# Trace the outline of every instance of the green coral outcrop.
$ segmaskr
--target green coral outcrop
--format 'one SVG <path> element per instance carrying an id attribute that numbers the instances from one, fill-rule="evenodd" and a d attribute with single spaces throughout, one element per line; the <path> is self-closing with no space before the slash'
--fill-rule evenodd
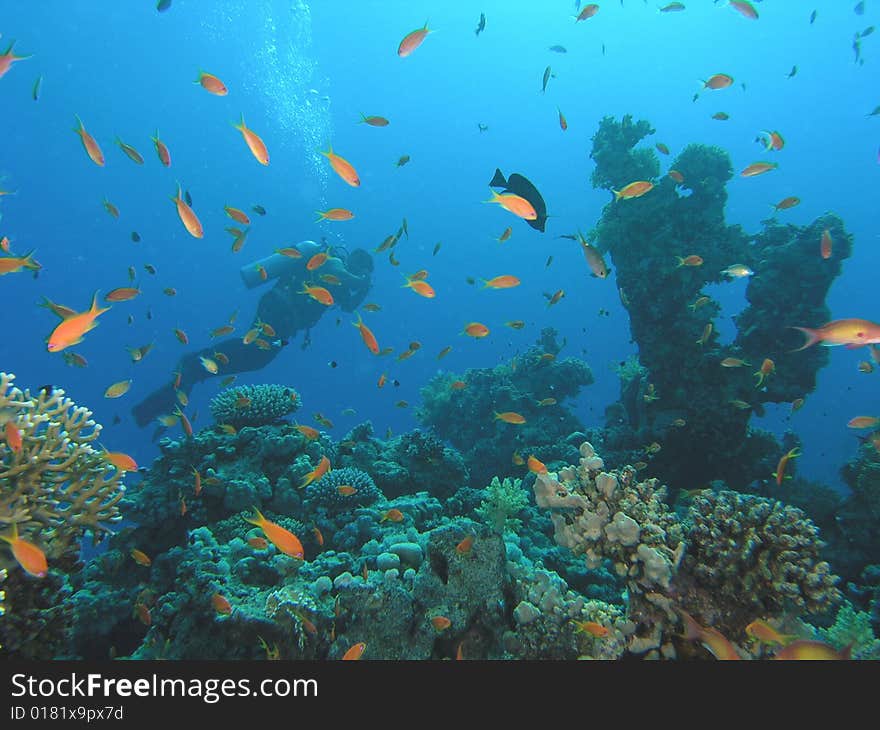
<path id="1" fill-rule="evenodd" d="M 496 534 L 501 535 L 506 532 L 517 532 L 522 524 L 522 520 L 516 517 L 529 503 L 528 494 L 522 486 L 522 479 L 504 478 L 502 482 L 498 477 L 493 477 L 492 481 L 486 490 L 487 496 L 475 510 L 477 514 L 490 529 Z"/>
<path id="2" fill-rule="evenodd" d="M 235 427 L 269 425 L 298 410 L 302 400 L 293 388 L 275 384 L 262 384 L 260 385 L 245 385 L 226 389 L 214 397 L 210 403 L 211 412 L 217 423 L 231 425 Z"/>

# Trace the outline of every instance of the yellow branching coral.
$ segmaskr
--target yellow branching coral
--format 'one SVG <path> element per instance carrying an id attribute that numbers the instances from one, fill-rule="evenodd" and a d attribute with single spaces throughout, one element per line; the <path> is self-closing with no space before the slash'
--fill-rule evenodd
<path id="1" fill-rule="evenodd" d="M 35 396 L 14 386 L 14 375 L 0 372 L 0 428 L 12 423 L 21 436 L 21 448 L 0 441 L 0 529 L 5 533 L 15 524 L 20 536 L 43 547 L 49 559 L 60 557 L 68 550 L 76 552 L 78 539 L 88 530 L 96 537 L 110 523 L 120 520 L 118 504 L 124 493 L 123 474 L 107 461 L 103 452 L 94 446 L 103 428 L 91 419 L 92 412 L 66 397 L 62 389 L 41 389 Z"/>

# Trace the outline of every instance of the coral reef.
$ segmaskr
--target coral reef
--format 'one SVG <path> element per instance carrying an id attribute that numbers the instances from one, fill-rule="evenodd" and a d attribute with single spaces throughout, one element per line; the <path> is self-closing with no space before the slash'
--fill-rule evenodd
<path id="1" fill-rule="evenodd" d="M 563 345 L 557 342 L 553 329 L 544 330 L 538 343 L 510 362 L 493 368 L 469 369 L 462 377 L 451 373 L 439 373 L 421 391 L 423 404 L 417 411 L 417 417 L 461 452 L 474 484 L 488 484 L 494 476 L 520 476 L 522 470 L 512 460 L 514 452 L 526 455 L 533 454 L 545 462 L 575 459 L 576 451 L 564 441 L 572 432 L 583 431 L 584 426 L 564 404 L 564 399 L 576 397 L 582 387 L 593 383 L 592 373 L 586 363 L 575 358 L 559 358 Z M 525 424 L 507 423 L 495 417 L 498 411 L 512 411 L 524 416 Z M 452 387 L 457 380 L 465 385 Z"/>
<path id="2" fill-rule="evenodd" d="M 211 413 L 217 423 L 233 425 L 236 429 L 245 426 L 259 426 L 271 424 L 296 411 L 301 406 L 301 397 L 291 388 L 286 386 L 271 384 L 243 385 L 225 389 L 216 395 L 210 402 Z"/>
<path id="3" fill-rule="evenodd" d="M 872 660 L 880 660 L 880 640 L 875 636 L 872 626 L 871 617 L 869 613 L 856 610 L 850 602 L 845 601 L 838 610 L 833 625 L 827 628 L 816 628 L 815 633 L 816 639 L 826 642 L 841 651 L 848 646 L 852 647 L 851 657 L 855 659 Z"/>
<path id="4" fill-rule="evenodd" d="M 840 220 L 829 213 L 803 228 L 770 223 L 756 237 L 724 222 L 725 186 L 734 174 L 728 154 L 720 148 L 691 144 L 671 162 L 684 179 L 680 184 L 668 175 L 658 179 L 659 165 L 654 150 L 633 148 L 653 130 L 649 123 L 626 117 L 619 121 L 606 116 L 593 138 L 594 186 L 615 190 L 635 180 L 653 180 L 654 188 L 640 198 L 609 203 L 589 240 L 611 256 L 622 301 L 629 313 L 632 334 L 639 347 L 639 361 L 647 372 L 643 378 L 622 381 L 620 407 L 609 410 L 605 446 L 618 461 L 632 459 L 633 450 L 656 441 L 663 447 L 650 458 L 652 473 L 671 485 L 702 485 L 719 478 L 732 488 L 742 489 L 757 479 L 766 478 L 781 453 L 772 435 L 748 427 L 751 412 L 762 413 L 765 402 L 794 401 L 814 389 L 818 369 L 827 362 L 827 351 L 789 352 L 800 343 L 793 325 L 818 326 L 829 319 L 823 300 L 851 250 L 851 239 Z M 738 334 L 730 345 L 720 344 L 716 322 L 721 307 L 703 292 L 706 285 L 727 281 L 725 270 L 736 263 L 753 270 L 746 289 L 749 306 L 735 318 Z M 831 259 L 819 257 L 819 240 L 827 228 L 835 241 Z M 753 374 L 767 357 L 775 362 L 775 370 L 759 386 Z M 745 360 L 750 366 L 720 367 L 725 357 Z M 679 262 L 692 254 L 700 257 L 700 265 L 684 266 Z M 697 452 L 691 447 L 695 442 L 704 445 Z"/>
<path id="5" fill-rule="evenodd" d="M 788 608 L 816 612 L 826 610 L 841 599 L 836 585 L 838 578 L 832 574 L 828 563 L 819 559 L 820 542 L 817 529 L 801 510 L 769 499 L 727 491 L 714 492 L 705 490 L 694 497 L 689 513 L 687 568 L 700 586 L 708 588 L 716 598 L 744 613 L 743 621 L 749 615 L 778 615 Z"/>
<path id="6" fill-rule="evenodd" d="M 706 490 L 695 496 L 687 521 L 681 522 L 665 503 L 666 490 L 653 478 L 640 483 L 632 466 L 609 472 L 590 443 L 583 443 L 579 465 L 536 476 L 533 487 L 538 506 L 550 511 L 556 543 L 584 556 L 588 567 L 595 568 L 607 560 L 626 587 L 626 648 L 631 653 L 663 657 L 674 656 L 680 609 L 703 617 L 727 636 L 744 639 L 744 627 L 758 616 L 779 617 L 790 611 L 818 612 L 831 608 L 840 598 L 836 577 L 819 557 L 820 542 L 817 529 L 800 510 L 768 499 L 725 491 L 716 493 Z"/>

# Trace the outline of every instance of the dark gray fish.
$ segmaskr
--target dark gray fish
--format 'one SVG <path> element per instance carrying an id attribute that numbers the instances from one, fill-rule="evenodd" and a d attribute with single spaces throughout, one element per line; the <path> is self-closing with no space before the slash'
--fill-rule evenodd
<path id="1" fill-rule="evenodd" d="M 854 10 L 855 14 L 859 15 L 863 15 L 865 10 L 865 4 L 864 0 L 862 0 L 855 5 Z"/>
<path id="2" fill-rule="evenodd" d="M 816 19 L 817 15 L 817 11 L 813 10 L 810 16 L 809 23 L 813 24 Z"/>
<path id="3" fill-rule="evenodd" d="M 529 180 L 520 174 L 514 173 L 505 179 L 500 169 L 496 168 L 495 174 L 490 182 L 490 187 L 501 187 L 505 193 L 513 193 L 526 199 L 533 207 L 537 215 L 535 220 L 524 220 L 530 226 L 544 233 L 547 217 L 545 201 L 539 192 Z"/>
<path id="4" fill-rule="evenodd" d="M 602 55 L 605 56 L 606 54 L 606 48 L 604 42 L 602 45 Z"/>
<path id="5" fill-rule="evenodd" d="M 192 206 L 192 198 L 188 190 L 186 190 L 184 194 L 184 198 L 188 206 Z"/>
<path id="6" fill-rule="evenodd" d="M 477 37 L 485 29 L 486 25 L 486 18 L 484 13 L 481 13 L 479 23 L 477 27 L 475 33 Z"/>
<path id="7" fill-rule="evenodd" d="M 551 264 L 553 260 L 553 256 L 551 255 L 550 255 L 547 260 L 545 266 L 545 268 L 549 267 Z"/>
<path id="8" fill-rule="evenodd" d="M 797 73 L 798 69 L 797 65 L 794 65 L 791 70 L 787 77 L 787 78 L 791 78 L 795 76 Z"/>
<path id="9" fill-rule="evenodd" d="M 434 247 L 432 255 L 436 256 L 440 249 L 441 248 L 442 242 L 438 242 Z"/>
<path id="10" fill-rule="evenodd" d="M 40 91 L 43 77 L 41 74 L 37 79 L 34 84 L 32 92 L 32 97 L 35 102 L 39 100 Z"/>
<path id="11" fill-rule="evenodd" d="M 159 13 L 164 12 L 171 8 L 172 0 L 158 0 L 156 8 Z"/>
<path id="12" fill-rule="evenodd" d="M 563 46 L 559 45 L 554 45 L 549 47 L 549 51 L 550 50 L 557 53 L 567 53 L 567 49 Z"/>
<path id="13" fill-rule="evenodd" d="M 867 115 L 868 116 L 875 116 L 880 115 L 880 106 L 876 106 L 874 110 Z"/>
<path id="14" fill-rule="evenodd" d="M 858 63 L 861 59 L 861 46 L 859 33 L 856 33 L 852 44 L 852 48 L 854 52 L 854 63 Z"/>
<path id="15" fill-rule="evenodd" d="M 874 26 L 870 26 L 866 28 L 861 32 L 861 37 L 864 38 L 874 33 L 875 28 Z"/>
<path id="16" fill-rule="evenodd" d="M 482 123 L 478 123 L 477 125 L 479 130 L 481 133 L 489 130 L 489 126 Z"/>
<path id="17" fill-rule="evenodd" d="M 252 205 L 252 210 L 256 213 L 262 216 L 266 215 L 266 210 L 263 206 L 259 205 L 254 205 L 253 207 Z"/>
<path id="18" fill-rule="evenodd" d="M 141 241 L 141 237 L 140 236 L 136 231 L 132 231 L 131 236 L 131 240 L 136 243 Z"/>

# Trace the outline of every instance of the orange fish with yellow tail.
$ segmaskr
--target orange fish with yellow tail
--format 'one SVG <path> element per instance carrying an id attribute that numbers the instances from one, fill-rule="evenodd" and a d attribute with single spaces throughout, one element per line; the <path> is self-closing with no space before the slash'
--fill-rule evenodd
<path id="1" fill-rule="evenodd" d="M 13 523 L 11 536 L 0 536 L 0 540 L 6 541 L 10 545 L 13 556 L 19 564 L 29 575 L 39 578 L 44 578 L 48 572 L 48 566 L 45 554 L 40 548 L 20 537 L 18 531 L 17 523 Z"/>
<path id="2" fill-rule="evenodd" d="M 814 329 L 803 327 L 791 327 L 805 334 L 807 339 L 803 345 L 791 352 L 804 350 L 819 342 L 826 346 L 835 346 L 844 345 L 851 349 L 865 345 L 880 344 L 880 324 L 875 323 L 868 320 L 856 318 L 849 318 L 832 321 L 821 327 Z"/>
<path id="3" fill-rule="evenodd" d="M 178 191 L 176 196 L 172 196 L 171 199 L 176 205 L 178 214 L 181 221 L 188 232 L 195 238 L 203 238 L 203 228 L 198 218 L 191 208 L 182 197 L 182 192 L 180 184 L 178 182 Z"/>
<path id="4" fill-rule="evenodd" d="M 262 529 L 266 537 L 281 552 L 286 555 L 300 559 L 304 559 L 304 550 L 302 544 L 296 535 L 278 524 L 267 519 L 254 507 L 255 516 L 244 516 L 246 521 Z"/>
<path id="5" fill-rule="evenodd" d="M 97 165 L 104 166 L 105 162 L 104 155 L 95 139 L 86 131 L 82 122 L 78 116 L 76 116 L 78 127 L 73 130 L 80 135 L 84 147 L 90 159 Z"/>
<path id="6" fill-rule="evenodd" d="M 741 660 L 740 656 L 731 643 L 719 632 L 715 628 L 701 626 L 697 621 L 681 608 L 677 609 L 683 620 L 685 631 L 683 638 L 692 641 L 698 641 L 718 660 Z"/>
<path id="7" fill-rule="evenodd" d="M 66 318 L 58 325 L 49 336 L 46 349 L 50 352 L 59 352 L 82 341 L 85 334 L 98 326 L 97 317 L 105 312 L 109 311 L 109 307 L 100 309 L 97 304 L 98 294 L 96 290 L 90 309 L 81 313 L 77 313 Z"/>
<path id="8" fill-rule="evenodd" d="M 801 456 L 801 450 L 797 447 L 790 450 L 780 458 L 777 466 L 777 470 L 772 474 L 776 481 L 777 486 L 782 486 L 784 479 L 792 477 L 784 475 L 788 462 L 792 459 Z"/>
<path id="9" fill-rule="evenodd" d="M 261 164 L 265 166 L 269 165 L 269 154 L 266 146 L 260 136 L 246 126 L 242 112 L 241 118 L 239 123 L 232 123 L 236 130 L 240 131 L 249 149 L 256 160 Z"/>

